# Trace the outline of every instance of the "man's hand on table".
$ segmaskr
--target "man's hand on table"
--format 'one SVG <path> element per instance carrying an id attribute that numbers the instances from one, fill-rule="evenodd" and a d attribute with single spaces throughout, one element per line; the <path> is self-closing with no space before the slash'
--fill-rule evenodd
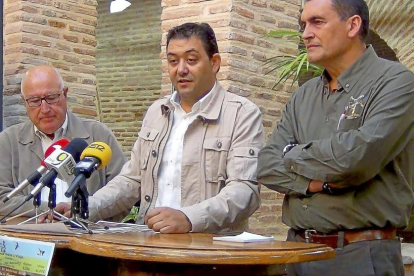
<path id="1" fill-rule="evenodd" d="M 145 221 L 146 225 L 151 229 L 157 232 L 164 233 L 187 233 L 192 230 L 192 226 L 186 215 L 181 211 L 166 207 L 153 208 L 146 216 Z"/>

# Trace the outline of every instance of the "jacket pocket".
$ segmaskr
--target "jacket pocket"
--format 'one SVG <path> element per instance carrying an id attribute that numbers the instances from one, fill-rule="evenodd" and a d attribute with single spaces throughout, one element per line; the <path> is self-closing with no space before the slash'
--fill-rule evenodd
<path id="1" fill-rule="evenodd" d="M 350 130 L 355 130 L 359 128 L 362 120 L 361 117 L 357 117 L 353 118 L 346 118 L 339 121 L 337 132 L 346 132 Z"/>
<path id="2" fill-rule="evenodd" d="M 212 138 L 208 138 L 204 140 L 203 147 L 205 154 L 205 168 L 206 180 L 209 182 L 215 182 L 226 179 L 226 169 L 228 152 L 230 147 L 230 137 L 216 137 Z"/>
<path id="3" fill-rule="evenodd" d="M 257 181 L 257 171 L 258 155 L 260 147 L 242 147 L 234 148 L 234 164 L 235 168 L 236 176 L 239 180 Z"/>
<path id="4" fill-rule="evenodd" d="M 141 157 L 140 155 L 141 160 L 140 161 L 141 165 L 141 169 L 145 170 L 147 167 L 151 152 L 154 146 L 154 142 L 160 132 L 156 129 L 154 129 L 147 127 L 142 127 L 140 133 L 139 131 L 138 135 L 141 140 Z"/>

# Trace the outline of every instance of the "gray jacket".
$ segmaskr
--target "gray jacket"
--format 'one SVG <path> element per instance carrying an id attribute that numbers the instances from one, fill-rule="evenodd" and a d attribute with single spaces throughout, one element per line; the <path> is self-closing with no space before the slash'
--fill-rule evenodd
<path id="1" fill-rule="evenodd" d="M 21 182 L 25 179 L 40 166 L 40 163 L 44 158 L 41 141 L 34 131 L 34 127 L 32 121 L 28 121 L 23 123 L 9 127 L 0 133 L 0 201 Z M 96 141 L 101 141 L 107 143 L 112 150 L 113 154 L 112 158 L 108 166 L 101 170 L 94 172 L 91 177 L 87 180 L 87 187 L 90 194 L 94 193 L 119 173 L 126 159 L 113 133 L 103 124 L 95 120 L 83 119 L 77 117 L 68 111 L 68 124 L 65 138 L 71 140 L 74 138 L 82 138 L 89 144 Z M 11 198 L 7 203 L 0 203 L 0 214 L 4 215 L 20 204 L 33 188 L 30 184 L 29 186 L 16 196 Z M 15 214 L 24 212 L 33 208 L 32 202 L 26 202 Z M 47 209 L 46 202 L 40 208 Z"/>

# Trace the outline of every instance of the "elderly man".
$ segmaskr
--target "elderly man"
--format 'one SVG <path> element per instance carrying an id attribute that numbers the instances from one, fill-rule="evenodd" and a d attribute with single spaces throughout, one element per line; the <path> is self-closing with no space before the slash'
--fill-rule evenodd
<path id="1" fill-rule="evenodd" d="M 287 105 L 281 119 L 264 149 L 260 152 L 258 171 L 259 182 L 270 188 L 285 194 L 283 206 L 283 221 L 291 228 L 288 234 L 288 240 L 323 243 L 335 248 L 336 258 L 329 260 L 289 265 L 287 275 L 404 275 L 400 246 L 395 230 L 406 227 L 413 206 L 414 122 L 414 74 L 401 64 L 378 58 L 371 46 L 366 46 L 365 41 L 369 28 L 369 10 L 364 0 L 307 0 L 301 15 L 304 43 L 307 49 L 309 61 L 323 66 L 325 70 L 322 76 L 310 80 L 296 91 Z"/>
<path id="2" fill-rule="evenodd" d="M 163 233 L 209 232 L 246 230 L 248 217 L 259 207 L 260 201 L 256 173 L 258 152 L 264 144 L 264 138 L 260 111 L 253 103 L 244 98 L 225 91 L 216 79 L 216 75 L 219 70 L 221 61 L 214 32 L 208 24 L 187 23 L 170 30 L 167 36 L 167 55 L 169 76 L 176 90 L 172 95 L 156 101 L 148 110 L 139 133 L 139 137 L 132 150 L 131 159 L 123 168 L 121 173 L 90 199 L 90 208 L 91 218 L 106 218 L 131 207 L 139 199 L 140 205 L 137 223 L 145 223 L 154 230 Z M 66 203 L 66 208 L 57 208 L 62 212 L 68 211 L 70 206 Z"/>
<path id="3" fill-rule="evenodd" d="M 97 141 L 103 141 L 111 147 L 113 154 L 112 160 L 106 168 L 95 173 L 87 181 L 87 187 L 90 194 L 94 193 L 119 173 L 126 159 L 112 132 L 102 123 L 92 120 L 79 118 L 67 110 L 67 98 L 68 88 L 64 86 L 61 76 L 56 69 L 46 65 L 42 65 L 29 69 L 23 77 L 21 85 L 21 96 L 24 101 L 28 116 L 30 121 L 9 127 L 0 133 L 0 199 L 2 199 L 12 191 L 15 187 L 40 166 L 40 162 L 44 159 L 44 152 L 53 142 L 64 138 L 71 140 L 75 138 L 83 138 L 88 144 Z M 20 204 L 30 192 L 33 187 L 29 186 L 5 203 L 0 204 L 0 212 L 3 216 Z M 64 194 L 68 186 L 66 182 L 56 179 L 57 202 L 68 201 Z M 41 209 L 47 209 L 48 191 L 45 187 L 42 191 L 42 202 Z M 15 212 L 22 213 L 34 208 L 32 203 L 28 202 Z"/>

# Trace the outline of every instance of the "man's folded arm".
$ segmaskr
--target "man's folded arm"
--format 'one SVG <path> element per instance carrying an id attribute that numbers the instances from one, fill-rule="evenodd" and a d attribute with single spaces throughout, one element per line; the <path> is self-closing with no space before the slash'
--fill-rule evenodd
<path id="1" fill-rule="evenodd" d="M 294 172 L 290 172 L 285 169 L 283 157 L 283 150 L 290 142 L 297 142 L 294 129 L 292 125 L 294 113 L 293 113 L 292 102 L 295 96 L 294 94 L 291 99 L 287 104 L 283 112 L 282 118 L 277 125 L 264 148 L 260 151 L 258 160 L 258 177 L 259 183 L 264 185 L 270 189 L 277 191 L 284 194 L 300 194 L 305 195 L 310 181 L 311 180 Z"/>
<path id="2" fill-rule="evenodd" d="M 297 174 L 310 179 L 314 179 L 337 184 L 344 187 L 361 185 L 373 177 L 401 152 L 404 147 L 414 135 L 412 127 L 414 120 L 414 99 L 413 74 L 409 72 L 399 72 L 398 77 L 390 78 L 386 83 L 378 84 L 378 92 L 372 91 L 367 102 L 369 106 L 362 115 L 362 124 L 359 128 L 333 134 L 330 138 L 312 141 L 306 144 L 298 145 L 288 152 L 283 159 L 284 166 L 287 172 Z"/>

